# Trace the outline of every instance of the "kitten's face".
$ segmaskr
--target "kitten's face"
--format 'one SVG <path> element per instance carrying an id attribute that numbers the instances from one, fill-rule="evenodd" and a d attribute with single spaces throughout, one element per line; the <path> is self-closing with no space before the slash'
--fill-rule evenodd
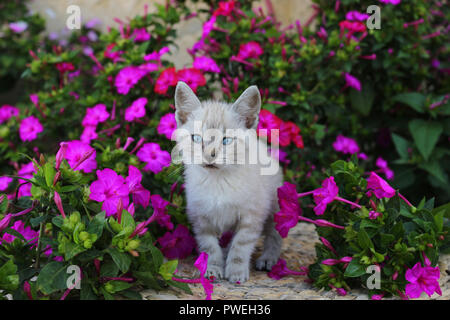
<path id="1" fill-rule="evenodd" d="M 184 82 L 179 82 L 175 94 L 176 117 L 178 127 L 176 139 L 178 148 L 182 150 L 183 163 L 201 166 L 203 169 L 214 171 L 233 166 L 246 163 L 248 155 L 248 147 L 251 141 L 256 139 L 256 129 L 261 102 L 259 91 L 255 86 L 248 88 L 234 104 L 229 104 L 213 101 L 200 102 L 190 88 Z"/>

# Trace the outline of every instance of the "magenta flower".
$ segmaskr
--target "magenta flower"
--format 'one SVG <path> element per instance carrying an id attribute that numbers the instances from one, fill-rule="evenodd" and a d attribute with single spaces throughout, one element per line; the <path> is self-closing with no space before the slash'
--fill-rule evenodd
<path id="1" fill-rule="evenodd" d="M 121 94 L 126 95 L 139 81 L 147 72 L 146 71 L 134 66 L 129 66 L 122 69 L 117 75 L 115 79 L 115 85 L 118 93 Z"/>
<path id="2" fill-rule="evenodd" d="M 357 143 L 354 139 L 346 137 L 342 135 L 338 135 L 335 142 L 333 143 L 333 147 L 336 151 L 341 152 L 345 154 L 352 154 L 357 153 L 360 151 L 359 147 Z"/>
<path id="3" fill-rule="evenodd" d="M 82 125 L 85 127 L 87 126 L 91 126 L 95 127 L 96 126 L 100 123 L 104 122 L 108 119 L 110 115 L 107 111 L 107 109 L 106 105 L 102 104 L 98 104 L 91 108 L 87 108 L 85 116 L 82 121 Z"/>
<path id="4" fill-rule="evenodd" d="M 392 198 L 395 194 L 395 190 L 384 180 L 380 177 L 374 172 L 371 172 L 369 177 L 367 181 L 368 182 L 367 187 L 369 194 L 373 192 L 378 199 L 387 198 Z"/>
<path id="5" fill-rule="evenodd" d="M 151 171 L 156 174 L 163 170 L 164 167 L 170 166 L 171 160 L 171 156 L 167 151 L 161 150 L 160 146 L 156 143 L 145 143 L 142 147 L 137 153 L 136 155 L 140 161 L 145 162 L 146 166 L 144 167 L 144 171 Z"/>
<path id="6" fill-rule="evenodd" d="M 83 143 L 90 144 L 91 140 L 97 139 L 98 138 L 98 134 L 96 132 L 96 127 L 94 126 L 85 126 L 83 132 L 80 137 L 80 139 Z"/>
<path id="7" fill-rule="evenodd" d="M 92 200 L 103 202 L 102 208 L 106 213 L 107 217 L 117 213 L 117 209 L 119 204 L 119 199 L 121 199 L 123 206 L 127 207 L 129 203 L 129 189 L 124 178 L 111 169 L 107 168 L 103 170 L 97 170 L 97 175 L 98 179 L 91 184 L 90 189 L 91 193 L 89 197 Z"/>
<path id="8" fill-rule="evenodd" d="M 13 181 L 13 178 L 4 176 L 5 177 L 1 177 L 0 175 L 0 191 L 4 191 L 8 188 L 9 184 Z"/>
<path id="9" fill-rule="evenodd" d="M 18 171 L 17 175 L 22 178 L 27 179 L 31 179 L 36 171 L 34 167 L 33 162 L 29 162 L 29 163 L 22 166 Z M 25 196 L 31 196 L 31 183 L 26 183 L 26 181 L 21 179 L 19 179 L 19 185 L 23 185 L 19 188 L 18 196 L 19 198 Z"/>
<path id="10" fill-rule="evenodd" d="M 135 29 L 133 33 L 135 43 L 136 42 L 144 42 L 150 40 L 151 36 L 147 31 L 146 28 L 137 28 L 139 29 Z"/>
<path id="11" fill-rule="evenodd" d="M 442 296 L 441 289 L 439 285 L 438 279 L 440 278 L 440 274 L 439 267 L 434 267 L 428 266 L 422 267 L 420 261 L 414 265 L 414 268 L 406 270 L 405 278 L 409 283 L 406 285 L 405 290 L 406 295 L 413 299 L 420 297 L 421 293 L 424 292 L 430 297 L 435 292 Z"/>
<path id="12" fill-rule="evenodd" d="M 198 87 L 206 85 L 206 80 L 202 72 L 199 70 L 195 68 L 188 68 L 180 70 L 177 73 L 178 80 L 184 82 L 189 85 L 190 89 L 191 88 L 195 93 Z"/>
<path id="13" fill-rule="evenodd" d="M 7 228 L 12 220 L 13 216 L 12 214 L 6 214 L 0 221 L 0 232 Z"/>
<path id="14" fill-rule="evenodd" d="M 32 229 L 29 226 L 25 227 L 25 225 L 23 221 L 19 220 L 14 222 L 13 226 L 10 228 L 21 234 L 25 239 L 31 246 L 33 248 L 37 245 L 38 237 L 39 236 L 38 232 Z M 15 236 L 7 233 L 5 233 L 2 237 L 3 241 L 7 242 L 8 243 L 12 243 L 16 238 Z"/>
<path id="15" fill-rule="evenodd" d="M 56 67 L 61 74 L 68 73 L 66 72 L 74 71 L 75 69 L 74 65 L 72 63 L 68 62 L 61 62 L 63 63 L 58 63 L 57 62 Z"/>
<path id="16" fill-rule="evenodd" d="M 345 87 L 351 87 L 355 89 L 356 90 L 361 91 L 361 84 L 359 80 L 355 77 L 348 73 L 344 73 L 344 75 L 346 83 Z"/>
<path id="17" fill-rule="evenodd" d="M 235 0 L 230 0 L 232 1 L 220 1 L 219 4 L 219 8 L 218 8 L 214 11 L 213 15 L 218 16 L 218 15 L 227 16 L 227 17 L 232 15 L 231 14 L 233 11 L 235 7 Z"/>
<path id="18" fill-rule="evenodd" d="M 115 43 L 110 43 L 106 48 L 106 49 L 104 53 L 104 57 L 110 59 L 115 63 L 120 60 L 121 60 L 121 56 L 123 53 L 123 51 L 115 51 L 113 50 L 116 45 Z"/>
<path id="19" fill-rule="evenodd" d="M 401 0 L 378 0 L 382 3 L 387 4 L 397 5 L 401 3 Z"/>
<path id="20" fill-rule="evenodd" d="M 212 285 L 210 280 L 206 279 L 204 276 L 207 270 L 208 258 L 208 254 L 204 252 L 202 252 L 197 259 L 194 264 L 195 267 L 199 270 L 200 274 L 200 282 L 202 285 L 204 289 L 206 295 L 205 300 L 211 300 L 211 296 L 213 292 L 213 285 Z"/>
<path id="21" fill-rule="evenodd" d="M 380 168 L 380 169 L 385 175 L 388 180 L 389 180 L 393 179 L 394 175 L 394 173 L 388 166 L 388 162 L 381 157 L 378 157 L 376 161 L 376 166 Z"/>
<path id="22" fill-rule="evenodd" d="M 134 204 L 141 204 L 145 209 L 149 205 L 150 197 L 150 191 L 146 190 L 141 184 L 142 178 L 142 174 L 139 169 L 131 165 L 129 166 L 128 177 L 125 179 L 129 189 L 129 192 L 132 196 Z"/>
<path id="23" fill-rule="evenodd" d="M 67 149 L 64 157 L 68 162 L 70 167 L 75 171 L 80 170 L 86 173 L 90 173 L 97 168 L 96 156 L 96 152 L 94 148 L 83 142 L 78 140 L 75 140 L 67 142 Z M 79 163 L 88 152 L 93 152 L 91 156 L 90 156 L 81 163 Z"/>
<path id="24" fill-rule="evenodd" d="M 275 228 L 280 234 L 284 238 L 286 238 L 290 229 L 296 226 L 298 222 L 298 217 L 301 213 L 301 209 L 298 203 L 298 197 L 295 185 L 287 182 L 277 189 L 278 196 L 278 200 L 280 211 L 275 213 L 274 220 L 276 224 Z"/>
<path id="25" fill-rule="evenodd" d="M 167 139 L 171 139 L 173 134 L 177 127 L 177 125 L 174 113 L 169 113 L 161 117 L 157 130 L 158 134 L 167 136 Z"/>
<path id="26" fill-rule="evenodd" d="M 65 142 L 61 142 L 60 144 L 60 148 L 57 153 L 56 155 L 55 166 L 56 170 L 59 170 L 62 160 L 65 158 L 65 155 L 67 151 L 67 145 L 69 145 Z"/>
<path id="27" fill-rule="evenodd" d="M 155 194 L 151 196 L 151 203 L 154 210 L 154 214 L 155 218 L 159 225 L 168 229 L 169 230 L 173 230 L 174 225 L 171 221 L 171 217 L 168 213 L 168 211 L 167 207 L 170 203 L 162 198 L 160 195 Z"/>
<path id="28" fill-rule="evenodd" d="M 67 218 L 66 217 L 63 207 L 62 202 L 62 200 L 58 192 L 54 191 L 54 201 L 57 207 L 63 218 Z"/>
<path id="29" fill-rule="evenodd" d="M 364 13 L 361 13 L 357 11 L 348 11 L 346 15 L 346 20 L 355 21 L 359 21 L 363 22 L 367 20 L 369 17 L 369 15 Z"/>
<path id="30" fill-rule="evenodd" d="M 13 32 L 17 33 L 21 33 L 27 29 L 28 27 L 28 23 L 24 21 L 19 21 L 15 22 L 9 23 L 9 27 Z"/>
<path id="31" fill-rule="evenodd" d="M 279 136 L 279 131 L 277 135 L 276 132 L 271 130 L 279 130 L 282 124 L 282 120 L 275 115 L 273 114 L 269 111 L 265 109 L 260 110 L 259 119 L 257 130 L 259 136 L 264 136 L 268 137 L 268 141 L 271 142 L 271 136 L 273 132 L 275 136 Z"/>
<path id="32" fill-rule="evenodd" d="M 199 70 L 206 72 L 220 73 L 220 68 L 212 58 L 204 56 L 200 56 L 195 58 L 193 63 L 193 67 Z"/>
<path id="33" fill-rule="evenodd" d="M 242 60 L 246 60 L 250 58 L 253 59 L 258 59 L 264 52 L 262 48 L 259 43 L 254 41 L 250 41 L 250 42 L 243 44 L 240 45 L 239 54 L 238 52 L 237 58 L 241 59 Z"/>
<path id="34" fill-rule="evenodd" d="M 280 258 L 276 264 L 272 267 L 271 271 L 268 272 L 268 276 L 273 279 L 278 280 L 286 276 L 291 275 L 307 275 L 307 268 L 301 268 L 303 269 L 301 272 L 297 271 L 289 270 L 291 269 L 287 268 L 287 264 L 285 260 Z"/>
<path id="35" fill-rule="evenodd" d="M 11 117 L 20 115 L 19 114 L 19 109 L 13 106 L 7 105 L 2 105 L 4 106 L 0 107 L 0 124 L 9 120 Z"/>
<path id="36" fill-rule="evenodd" d="M 318 215 L 322 215 L 325 211 L 328 204 L 335 200 L 338 195 L 339 190 L 334 180 L 333 176 L 324 180 L 322 184 L 322 188 L 316 189 L 313 194 L 314 200 L 316 204 L 314 208 L 314 212 Z"/>
<path id="37" fill-rule="evenodd" d="M 37 118 L 33 116 L 31 116 L 22 120 L 22 121 L 19 128 L 19 135 L 21 140 L 24 141 L 32 141 L 36 139 L 39 133 L 43 131 L 43 127 Z"/>
<path id="38" fill-rule="evenodd" d="M 373 220 L 378 219 L 376 218 L 382 215 L 382 214 L 378 212 L 372 210 L 372 211 L 369 212 L 369 219 Z"/>
<path id="39" fill-rule="evenodd" d="M 189 256 L 196 245 L 195 239 L 191 235 L 188 229 L 183 225 L 179 224 L 173 233 L 167 232 L 161 237 L 157 241 L 161 246 L 161 250 L 165 257 L 169 259 L 183 259 Z"/>
<path id="40" fill-rule="evenodd" d="M 155 88 L 154 91 L 159 94 L 164 94 L 168 91 L 169 87 L 174 86 L 177 84 L 178 80 L 177 73 L 175 69 L 176 68 L 171 67 L 164 70 L 159 76 L 156 82 Z"/>
<path id="41" fill-rule="evenodd" d="M 135 120 L 136 119 L 144 117 L 146 113 L 145 107 L 148 101 L 147 98 L 139 98 L 132 103 L 131 106 L 126 109 L 125 114 L 125 120 L 130 122 Z"/>

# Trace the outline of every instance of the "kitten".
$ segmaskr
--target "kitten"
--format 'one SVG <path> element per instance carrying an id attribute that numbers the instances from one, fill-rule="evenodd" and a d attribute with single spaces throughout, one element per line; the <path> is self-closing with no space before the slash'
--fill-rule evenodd
<path id="1" fill-rule="evenodd" d="M 231 282 L 244 282 L 249 279 L 249 267 L 251 255 L 261 234 L 265 236 L 263 254 L 256 260 L 256 269 L 269 271 L 279 258 L 282 240 L 274 225 L 273 214 L 278 210 L 277 189 L 282 183 L 282 176 L 277 161 L 268 154 L 267 142 L 257 138 L 256 133 L 261 105 L 260 93 L 256 86 L 249 87 L 233 105 L 215 101 L 201 102 L 187 84 L 179 82 L 176 88 L 175 99 L 177 128 L 176 135 L 177 146 L 181 151 L 184 168 L 187 203 L 187 215 L 193 227 L 199 250 L 209 255 L 207 275 L 227 279 Z M 222 251 L 218 240 L 222 233 L 230 230 L 234 232 L 227 255 Z M 263 170 L 268 164 L 273 167 L 275 163 L 275 170 Z M 255 162 L 255 156 L 258 151 L 257 158 Z"/>

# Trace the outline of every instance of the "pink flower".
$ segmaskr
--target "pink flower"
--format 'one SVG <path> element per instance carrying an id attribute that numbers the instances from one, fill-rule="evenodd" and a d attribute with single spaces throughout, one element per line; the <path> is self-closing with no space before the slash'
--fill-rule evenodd
<path id="1" fill-rule="evenodd" d="M 382 300 L 382 299 L 384 296 L 384 294 L 374 294 L 376 295 L 372 295 L 371 300 Z"/>
<path id="2" fill-rule="evenodd" d="M 165 227 L 169 230 L 172 230 L 174 226 L 172 222 L 171 221 L 171 217 L 168 213 L 168 211 L 167 207 L 170 203 L 162 198 L 160 195 L 155 194 L 151 196 L 151 203 L 154 210 L 154 214 L 156 220 L 160 226 Z"/>
<path id="3" fill-rule="evenodd" d="M 146 28 L 137 28 L 139 29 L 135 29 L 133 33 L 135 43 L 136 42 L 144 42 L 150 40 L 151 36 L 147 31 Z"/>
<path id="4" fill-rule="evenodd" d="M 348 73 L 344 73 L 344 76 L 346 83 L 345 87 L 351 87 L 358 91 L 361 91 L 361 84 L 359 80 L 355 77 Z"/>
<path id="5" fill-rule="evenodd" d="M 220 73 L 220 69 L 219 67 L 213 59 L 205 56 L 200 56 L 195 58 L 193 63 L 193 67 L 199 70 L 206 72 Z"/>
<path id="6" fill-rule="evenodd" d="M 159 94 L 165 94 L 169 88 L 169 87 L 174 86 L 178 83 L 177 73 L 174 67 L 172 67 L 164 70 L 159 76 L 156 82 L 155 88 L 154 91 Z"/>
<path id="7" fill-rule="evenodd" d="M 130 89 L 134 87 L 139 81 L 147 72 L 146 71 L 134 66 L 129 66 L 122 69 L 117 75 L 115 79 L 115 85 L 119 94 L 125 95 L 129 93 Z"/>
<path id="8" fill-rule="evenodd" d="M 90 144 L 91 140 L 97 139 L 98 138 L 98 134 L 96 132 L 96 127 L 94 126 L 85 126 L 82 134 L 80 137 L 80 139 L 83 143 L 88 144 Z"/>
<path id="9" fill-rule="evenodd" d="M 278 200 L 280 211 L 275 213 L 274 220 L 276 224 L 275 228 L 280 234 L 284 238 L 286 238 L 290 229 L 296 226 L 298 222 L 298 217 L 301 213 L 301 209 L 298 204 L 298 197 L 295 185 L 287 182 L 277 189 L 278 196 Z"/>
<path id="10" fill-rule="evenodd" d="M 28 27 L 28 23 L 24 21 L 19 21 L 15 22 L 9 23 L 9 27 L 13 32 L 17 33 L 21 33 L 27 29 Z"/>
<path id="11" fill-rule="evenodd" d="M 333 143 L 333 147 L 336 151 L 341 152 L 345 154 L 352 154 L 357 153 L 360 151 L 359 147 L 357 143 L 354 139 L 349 138 L 342 135 L 338 135 L 335 142 Z"/>
<path id="12" fill-rule="evenodd" d="M 167 139 L 171 139 L 172 137 L 173 132 L 177 129 L 177 125 L 174 113 L 169 113 L 161 117 L 157 130 L 158 134 L 167 136 Z"/>
<path id="13" fill-rule="evenodd" d="M 378 212 L 374 211 L 370 211 L 369 214 L 369 219 L 373 220 L 378 219 L 376 218 L 382 215 L 382 214 Z"/>
<path id="14" fill-rule="evenodd" d="M 43 131 L 43 127 L 37 118 L 33 116 L 31 116 L 22 120 L 22 121 L 19 128 L 19 135 L 21 140 L 24 141 L 32 141 L 36 139 L 39 133 Z"/>
<path id="15" fill-rule="evenodd" d="M 396 193 L 394 189 L 384 180 L 380 177 L 374 172 L 371 172 L 369 177 L 367 181 L 368 182 L 367 187 L 369 193 L 373 192 L 378 199 L 387 198 L 392 198 L 395 194 Z"/>
<path id="16" fill-rule="evenodd" d="M 200 274 L 200 282 L 202 285 L 204 289 L 206 296 L 205 300 L 211 300 L 211 296 L 213 292 L 213 285 L 212 285 L 210 280 L 206 279 L 204 276 L 207 270 L 208 258 L 208 254 L 204 252 L 202 252 L 197 259 L 194 264 L 195 267 L 199 270 Z"/>
<path id="17" fill-rule="evenodd" d="M 151 53 L 144 56 L 143 59 L 145 61 L 155 61 L 159 62 L 162 55 L 163 55 L 169 52 L 171 50 L 167 47 L 164 47 L 158 51 L 155 51 Z"/>
<path id="18" fill-rule="evenodd" d="M 198 87 L 206 85 L 206 80 L 202 72 L 199 70 L 195 68 L 187 68 L 185 69 L 179 70 L 177 73 L 177 77 L 179 81 L 182 81 L 189 85 L 191 89 L 192 89 L 195 93 Z"/>
<path id="19" fill-rule="evenodd" d="M 90 173 L 97 168 L 96 156 L 96 152 L 94 148 L 83 142 L 78 140 L 75 140 L 67 142 L 67 149 L 64 157 L 68 162 L 69 166 L 76 171 L 80 170 L 86 173 Z M 79 163 L 81 159 L 89 152 L 93 152 L 92 155 L 80 164 Z M 76 168 L 75 166 L 78 164 L 78 166 Z"/>
<path id="20" fill-rule="evenodd" d="M 334 180 L 333 175 L 322 182 L 322 188 L 316 189 L 313 194 L 314 200 L 316 204 L 314 208 L 314 212 L 318 215 L 322 215 L 325 211 L 328 204 L 335 200 L 338 195 L 339 190 Z"/>
<path id="21" fill-rule="evenodd" d="M 428 266 L 422 267 L 420 262 L 415 264 L 413 268 L 406 271 L 405 278 L 409 283 L 406 285 L 405 290 L 406 295 L 413 299 L 420 297 L 421 293 L 424 292 L 430 297 L 435 292 L 442 295 L 438 280 L 440 278 L 440 274 L 439 267 L 434 267 Z"/>
<path id="22" fill-rule="evenodd" d="M 230 16 L 233 11 L 235 7 L 235 0 L 230 0 L 232 1 L 223 1 L 219 2 L 219 8 L 216 9 L 213 14 L 215 16 L 221 15 L 224 16 Z"/>
<path id="23" fill-rule="evenodd" d="M 164 167 L 170 166 L 171 160 L 171 156 L 167 151 L 161 150 L 160 146 L 156 143 L 145 143 L 142 147 L 137 153 L 136 155 L 140 161 L 145 162 L 148 164 L 144 167 L 144 171 L 151 171 L 156 174 L 163 170 Z"/>
<path id="24" fill-rule="evenodd" d="M 4 106 L 0 107 L 0 124 L 9 120 L 11 117 L 20 115 L 19 114 L 19 109 L 13 106 L 7 105 L 2 105 Z"/>
<path id="25" fill-rule="evenodd" d="M 387 161 L 380 157 L 378 157 L 376 161 L 376 166 L 380 168 L 383 172 L 388 180 L 389 180 L 393 179 L 394 175 L 394 173 L 388 166 L 388 165 Z"/>
<path id="26" fill-rule="evenodd" d="M 74 71 L 75 69 L 74 65 L 72 63 L 68 62 L 61 62 L 63 63 L 58 63 L 57 62 L 56 67 L 61 74 L 63 74 L 67 72 Z"/>
<path id="27" fill-rule="evenodd" d="M 129 192 L 132 196 L 134 204 L 141 204 L 145 209 L 149 205 L 150 197 L 150 191 L 146 190 L 141 184 L 142 178 L 142 174 L 139 169 L 131 165 L 129 166 L 128 177 L 125 179 L 129 189 Z"/>
<path id="28" fill-rule="evenodd" d="M 63 218 L 67 218 L 66 217 L 63 207 L 61 198 L 58 192 L 54 191 L 54 201 L 57 207 Z"/>
<path id="29" fill-rule="evenodd" d="M 32 248 L 36 246 L 37 245 L 38 237 L 39 236 L 38 232 L 32 229 L 29 226 L 25 227 L 25 225 L 23 221 L 19 220 L 14 222 L 13 226 L 10 228 L 21 234 L 25 239 L 30 244 Z M 13 235 L 6 233 L 3 236 L 3 241 L 8 242 L 6 243 L 11 243 L 17 238 Z"/>
<path id="30" fill-rule="evenodd" d="M 183 225 L 179 224 L 173 233 L 167 232 L 161 237 L 157 241 L 161 246 L 161 250 L 165 257 L 169 259 L 183 259 L 189 256 L 196 245 L 195 239 L 191 235 L 188 229 Z"/>
<path id="31" fill-rule="evenodd" d="M 258 59 L 264 52 L 262 48 L 259 43 L 254 41 L 250 41 L 250 42 L 243 44 L 240 45 L 239 54 L 238 52 L 237 58 L 244 60 L 251 58 L 252 59 Z"/>
<path id="32" fill-rule="evenodd" d="M 361 13 L 357 11 L 348 11 L 346 15 L 346 20 L 355 21 L 362 21 L 362 22 L 366 21 L 369 17 L 370 16 L 364 13 Z"/>
<path id="33" fill-rule="evenodd" d="M 116 45 L 115 43 L 112 43 L 107 46 L 105 51 L 104 53 L 104 57 L 110 59 L 115 63 L 120 60 L 120 58 L 123 53 L 123 51 L 113 51 L 113 50 Z"/>
<path id="34" fill-rule="evenodd" d="M 90 185 L 90 189 L 91 193 L 89 197 L 92 200 L 103 202 L 102 209 L 106 212 L 106 216 L 110 216 L 116 213 L 120 199 L 124 207 L 127 207 L 129 203 L 129 189 L 124 178 L 111 169 L 107 168 L 103 170 L 97 170 L 97 177 L 99 178 Z"/>
<path id="35" fill-rule="evenodd" d="M 281 146 L 287 146 L 292 142 L 294 142 L 298 148 L 304 148 L 303 140 L 300 134 L 300 128 L 294 123 L 290 121 L 286 121 L 288 122 L 282 122 L 280 127 L 279 142 Z"/>
<path id="36" fill-rule="evenodd" d="M 388 4 L 396 5 L 400 4 L 401 0 L 379 0 L 381 3 Z"/>
<path id="37" fill-rule="evenodd" d="M 268 276 L 273 279 L 278 280 L 286 276 L 291 275 L 307 275 L 307 268 L 303 267 L 301 272 L 297 271 L 289 270 L 291 269 L 287 268 L 287 264 L 285 260 L 280 258 L 277 263 L 273 266 L 270 272 L 268 272 Z"/>
<path id="38" fill-rule="evenodd" d="M 28 164 L 24 164 L 17 173 L 18 176 L 25 179 L 31 179 L 36 171 L 34 167 L 33 162 L 29 162 Z M 19 185 L 23 184 L 19 189 L 18 196 L 19 198 L 25 196 L 31 196 L 31 183 L 26 183 L 26 181 L 25 180 L 19 179 Z"/>
<path id="39" fill-rule="evenodd" d="M 1 177 L 0 175 L 0 191 L 4 191 L 8 188 L 9 184 L 13 181 L 13 178 L 4 176 L 5 177 Z"/>
<path id="40" fill-rule="evenodd" d="M 268 141 L 271 142 L 271 139 L 272 133 L 277 137 L 279 137 L 279 131 L 276 135 L 276 131 L 272 132 L 272 130 L 279 130 L 282 124 L 282 120 L 275 115 L 273 114 L 269 111 L 265 109 L 260 110 L 259 119 L 257 130 L 259 136 L 266 136 L 268 137 Z"/>
<path id="41" fill-rule="evenodd" d="M 131 106 L 126 109 L 125 114 L 125 120 L 130 122 L 135 120 L 136 119 L 144 117 L 146 113 L 145 107 L 148 101 L 147 98 L 139 98 L 133 102 Z"/>
<path id="42" fill-rule="evenodd" d="M 87 108 L 85 116 L 82 121 L 82 125 L 85 127 L 87 126 L 91 126 L 95 127 L 96 126 L 100 123 L 104 122 L 108 119 L 110 115 L 107 111 L 107 109 L 106 105 L 102 104 L 98 104 L 91 108 Z"/>

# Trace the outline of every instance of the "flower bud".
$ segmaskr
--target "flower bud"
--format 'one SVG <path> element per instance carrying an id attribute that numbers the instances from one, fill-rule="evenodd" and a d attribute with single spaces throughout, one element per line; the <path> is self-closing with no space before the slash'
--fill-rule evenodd
<path id="1" fill-rule="evenodd" d="M 0 221 L 0 232 L 5 229 L 7 228 L 11 221 L 13 216 L 11 215 L 13 214 L 8 214 L 1 220 Z"/>
<path id="2" fill-rule="evenodd" d="M 55 190 L 54 195 L 54 201 L 59 211 L 64 219 L 66 218 L 62 204 L 62 201 L 60 196 Z"/>
<path id="3" fill-rule="evenodd" d="M 56 170 L 59 170 L 62 160 L 66 157 L 65 156 L 67 149 L 68 144 L 65 142 L 61 142 L 60 144 L 60 148 L 57 153 L 56 156 L 56 162 L 55 166 Z"/>

